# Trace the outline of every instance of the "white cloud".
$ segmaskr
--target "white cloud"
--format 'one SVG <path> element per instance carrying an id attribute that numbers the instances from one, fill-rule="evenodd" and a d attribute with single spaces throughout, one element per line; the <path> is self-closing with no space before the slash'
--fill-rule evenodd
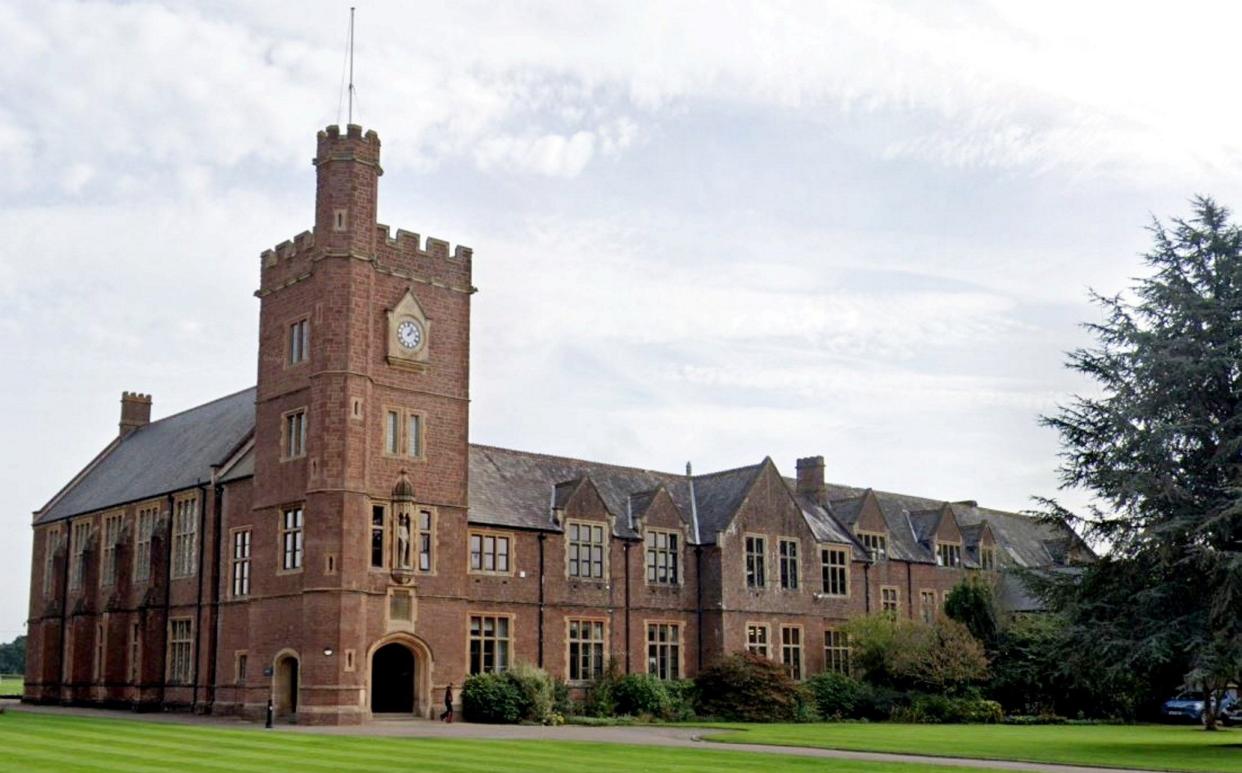
<path id="1" fill-rule="evenodd" d="M 592 132 L 580 131 L 570 136 L 555 134 L 518 137 L 506 135 L 483 140 L 475 151 L 475 160 L 480 169 L 487 170 L 499 167 L 509 171 L 528 172 L 553 177 L 576 177 L 591 159 L 595 152 L 596 138 Z"/>

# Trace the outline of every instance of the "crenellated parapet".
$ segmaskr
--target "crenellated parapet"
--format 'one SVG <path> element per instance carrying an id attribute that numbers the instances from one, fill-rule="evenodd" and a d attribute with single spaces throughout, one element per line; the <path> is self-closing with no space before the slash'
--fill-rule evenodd
<path id="1" fill-rule="evenodd" d="M 313 161 L 317 176 L 315 227 L 261 253 L 260 297 L 310 278 L 320 261 L 339 259 L 373 262 L 377 271 L 398 276 L 414 283 L 426 283 L 471 292 L 471 248 L 453 245 L 444 240 L 398 229 L 394 235 L 388 226 L 376 222 L 377 181 L 380 174 L 380 141 L 377 134 L 351 123 L 343 130 L 334 124 L 318 132 L 316 156 Z"/>
<path id="2" fill-rule="evenodd" d="M 397 229 L 394 234 L 389 226 L 380 223 L 376 227 L 375 254 L 370 256 L 358 252 L 319 248 L 313 231 L 306 231 L 261 252 L 261 294 L 293 283 L 313 272 L 315 263 L 327 258 L 341 258 L 374 261 L 379 270 L 406 278 L 417 283 L 431 283 L 466 290 L 470 290 L 473 250 L 466 245 L 454 245 L 443 239 L 428 237 L 403 229 Z"/>
<path id="3" fill-rule="evenodd" d="M 332 161 L 356 161 L 377 166 L 379 165 L 381 143 L 375 130 L 369 130 L 364 133 L 361 126 L 354 124 L 348 124 L 343 135 L 338 125 L 330 125 L 317 133 L 317 152 L 313 163 L 317 166 Z"/>
<path id="4" fill-rule="evenodd" d="M 470 247 L 463 245 L 451 245 L 448 241 L 432 237 L 422 237 L 417 233 L 398 228 L 393 236 L 388 225 L 378 224 L 377 229 L 377 261 L 379 270 L 389 272 L 417 282 L 425 282 L 463 289 L 470 289 L 473 251 Z"/>

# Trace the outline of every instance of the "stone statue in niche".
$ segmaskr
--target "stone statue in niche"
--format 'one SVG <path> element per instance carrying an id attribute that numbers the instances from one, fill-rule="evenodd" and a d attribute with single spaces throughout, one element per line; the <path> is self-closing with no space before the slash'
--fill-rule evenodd
<path id="1" fill-rule="evenodd" d="M 401 511 L 398 515 L 396 550 L 397 566 L 404 569 L 411 568 L 411 519 L 409 513 Z"/>

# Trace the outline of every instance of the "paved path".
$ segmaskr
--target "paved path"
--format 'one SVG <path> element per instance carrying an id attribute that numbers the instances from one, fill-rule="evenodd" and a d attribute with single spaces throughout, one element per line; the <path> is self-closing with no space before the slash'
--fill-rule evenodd
<path id="1" fill-rule="evenodd" d="M 1037 773 L 1158 773 L 1153 771 L 1025 762 L 989 760 L 753 744 L 704 742 L 704 738 L 720 731 L 707 729 L 656 725 L 640 726 L 585 727 L 581 726 L 541 727 L 509 725 L 486 725 L 458 722 L 450 725 L 426 720 L 377 720 L 362 726 L 335 727 L 279 725 L 269 732 L 363 736 L 516 740 L 546 740 L 609 743 L 752 752 L 764 754 L 911 764 L 923 767 L 951 766 L 997 770 L 1030 771 Z M 5 699 L 0 705 L 8 710 L 67 716 L 131 719 L 188 725 L 211 726 L 245 730 L 263 731 L 261 724 L 225 717 L 203 717 L 183 713 L 143 714 L 113 710 L 25 705 Z"/>

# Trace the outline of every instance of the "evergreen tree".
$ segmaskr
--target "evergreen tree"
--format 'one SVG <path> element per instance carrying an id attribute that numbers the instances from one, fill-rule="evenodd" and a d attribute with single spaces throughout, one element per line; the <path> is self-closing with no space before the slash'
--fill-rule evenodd
<path id="1" fill-rule="evenodd" d="M 1102 323 L 1088 324 L 1096 345 L 1071 352 L 1068 366 L 1093 379 L 1099 390 L 1090 396 L 1078 396 L 1041 422 L 1059 431 L 1062 443 L 1061 485 L 1090 491 L 1098 505 L 1077 520 L 1084 536 L 1105 548 L 1104 558 L 1077 573 L 1042 584 L 1043 595 L 1070 621 L 1071 652 L 1090 659 L 1090 666 L 1121 676 L 1130 672 L 1151 673 L 1171 663 L 1184 663 L 1187 677 L 1207 693 L 1237 674 L 1242 644 L 1242 229 L 1230 222 L 1229 212 L 1205 197 L 1194 199 L 1192 218 L 1151 225 L 1155 245 L 1145 257 L 1151 275 L 1136 280 L 1127 294 L 1092 297 L 1104 312 Z M 1049 517 L 1072 517 L 1051 501 Z"/>

